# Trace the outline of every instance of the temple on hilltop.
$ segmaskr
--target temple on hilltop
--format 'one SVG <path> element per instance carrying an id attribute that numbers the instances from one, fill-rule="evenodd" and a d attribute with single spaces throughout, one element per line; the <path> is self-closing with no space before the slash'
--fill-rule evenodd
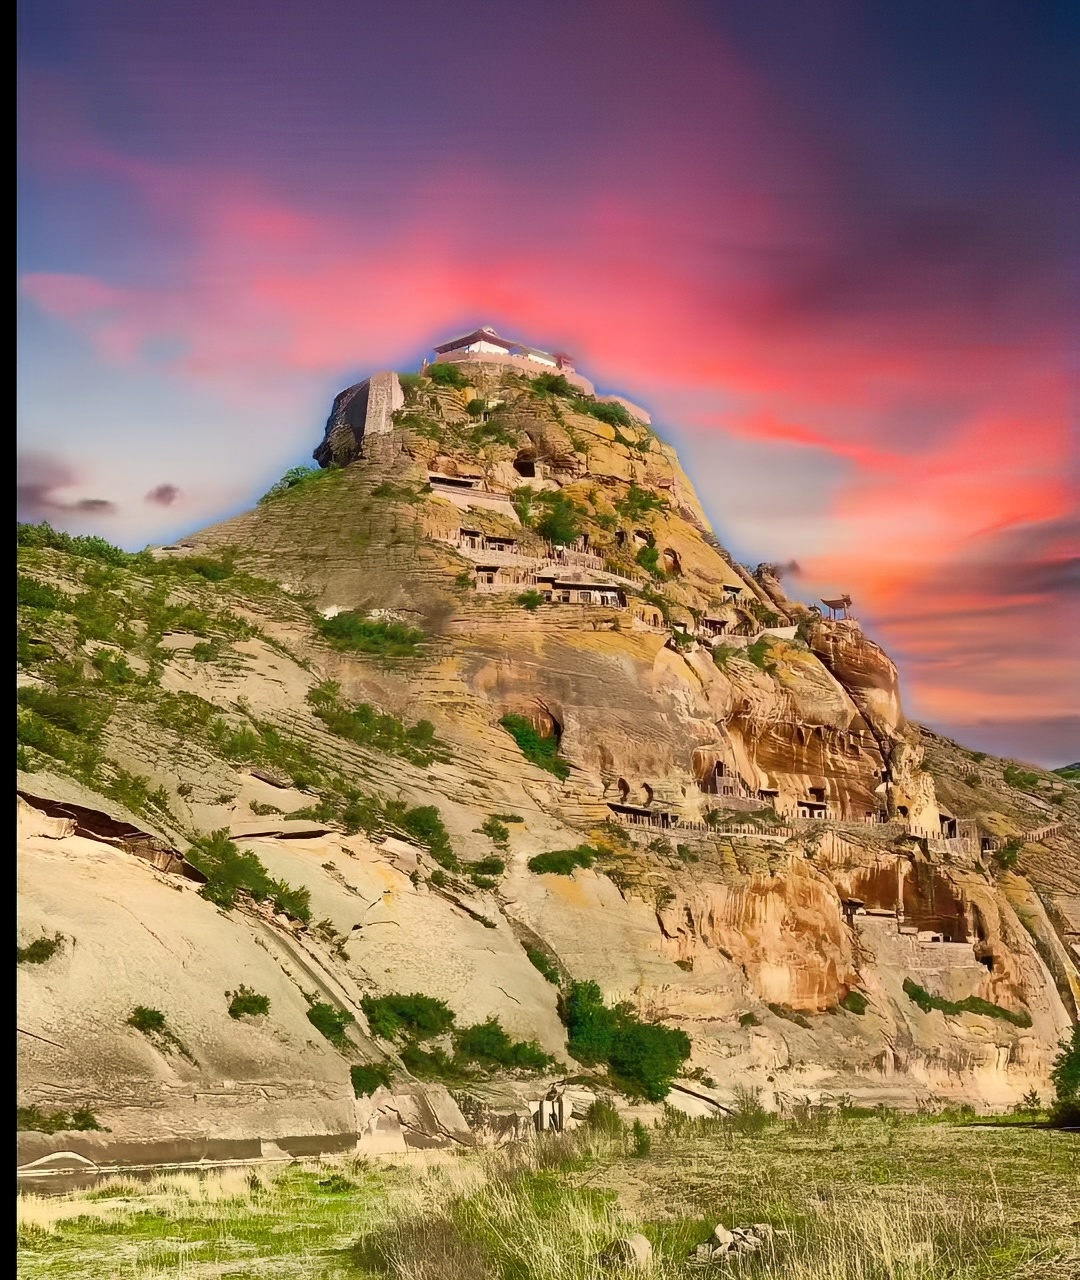
<path id="1" fill-rule="evenodd" d="M 422 372 L 432 364 L 452 363 L 507 366 L 517 373 L 534 378 L 545 375 L 562 377 L 576 391 L 601 403 L 619 404 L 638 423 L 648 426 L 652 423 L 648 411 L 622 396 L 614 394 L 597 395 L 594 383 L 576 371 L 573 357 L 564 352 L 550 352 L 500 336 L 492 326 L 484 326 L 434 348 L 434 362 L 424 361 Z M 390 435 L 394 427 L 394 413 L 404 407 L 405 397 L 397 372 L 379 371 L 341 391 L 336 397 L 328 420 L 324 439 L 312 453 L 319 466 L 345 465 L 357 455 L 361 439 Z"/>
<path id="2" fill-rule="evenodd" d="M 550 353 L 523 343 L 502 338 L 493 328 L 486 326 L 434 348 L 438 359 L 465 359 L 469 355 L 507 355 L 520 356 L 535 364 L 565 372 L 574 372 L 573 358 L 565 353 Z"/>
<path id="3" fill-rule="evenodd" d="M 562 374 L 570 385 L 587 395 L 595 394 L 595 386 L 576 371 L 573 358 L 565 352 L 551 353 L 518 341 L 502 337 L 491 326 L 485 326 L 435 347 L 435 363 L 453 362 L 490 363 L 507 365 L 528 376 L 537 376 L 544 373 Z"/>

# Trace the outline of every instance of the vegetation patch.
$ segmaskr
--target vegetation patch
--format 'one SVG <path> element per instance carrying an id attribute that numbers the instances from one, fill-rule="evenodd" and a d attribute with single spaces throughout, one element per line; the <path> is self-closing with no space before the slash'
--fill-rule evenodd
<path id="1" fill-rule="evenodd" d="M 425 637 L 422 631 L 399 622 L 366 619 L 356 611 L 345 611 L 328 618 L 319 618 L 316 623 L 318 630 L 336 649 L 371 654 L 384 658 L 415 657 Z"/>
<path id="2" fill-rule="evenodd" d="M 1023 837 L 1013 836 L 1005 840 L 1000 847 L 993 852 L 993 860 L 1001 870 L 1012 870 L 1018 862 L 1025 843 Z"/>
<path id="3" fill-rule="evenodd" d="M 867 997 L 860 991 L 851 988 L 839 1002 L 840 1007 L 856 1015 L 864 1015 L 870 1003 Z"/>
<path id="4" fill-rule="evenodd" d="M 501 717 L 499 723 L 514 739 L 525 758 L 538 767 L 553 774 L 561 780 L 565 780 L 570 775 L 570 766 L 559 754 L 559 743 L 556 737 L 544 737 L 526 717 L 515 714 L 507 714 Z"/>
<path id="5" fill-rule="evenodd" d="M 229 1000 L 228 1011 L 230 1018 L 237 1019 L 247 1016 L 258 1016 L 265 1015 L 269 1012 L 270 1000 L 266 995 L 259 994 L 249 987 L 241 984 L 235 992 L 225 992 L 226 996 Z"/>
<path id="6" fill-rule="evenodd" d="M 772 647 L 771 640 L 765 637 L 761 637 L 745 648 L 744 653 L 747 660 L 760 670 L 770 675 L 774 675 L 778 670 L 778 665 L 771 655 Z"/>
<path id="7" fill-rule="evenodd" d="M 666 501 L 650 489 L 638 486 L 635 482 L 631 482 L 625 495 L 613 504 L 619 515 L 629 522 L 639 521 L 652 512 L 664 510 L 667 505 Z"/>
<path id="8" fill-rule="evenodd" d="M 328 1003 L 314 1000 L 309 997 L 308 1020 L 335 1048 L 342 1052 L 348 1052 L 353 1046 L 346 1033 L 349 1026 L 355 1024 L 355 1018 L 351 1013 Z"/>
<path id="9" fill-rule="evenodd" d="M 299 465 L 288 470 L 258 501 L 261 505 L 290 494 L 294 495 L 300 491 L 305 491 L 341 473 L 342 469 L 336 466 L 324 468 L 308 465 Z"/>
<path id="10" fill-rule="evenodd" d="M 653 577 L 661 581 L 666 580 L 666 574 L 659 568 L 659 549 L 653 545 L 647 545 L 639 548 L 635 556 L 635 562 Z"/>
<path id="11" fill-rule="evenodd" d="M 508 843 L 510 832 L 503 820 L 498 815 L 490 815 L 478 830 L 489 838 L 497 845 L 505 847 Z"/>
<path id="12" fill-rule="evenodd" d="M 428 848 L 434 860 L 447 870 L 454 870 L 459 865 L 438 807 L 432 805 L 409 807 L 403 801 L 386 801 L 384 808 L 386 818 Z"/>
<path id="13" fill-rule="evenodd" d="M 1051 1079 L 1055 1089 L 1056 1099 L 1050 1113 L 1050 1123 L 1060 1127 L 1080 1127 L 1080 1024 L 1074 1024 L 1069 1038 L 1062 1042 L 1059 1054 L 1056 1058 L 1051 1073 Z"/>
<path id="14" fill-rule="evenodd" d="M 905 978 L 903 984 L 904 993 L 924 1012 L 938 1010 L 948 1015 L 970 1013 L 996 1018 L 1020 1027 L 1030 1027 L 1032 1023 L 1030 1015 L 1026 1012 L 1015 1012 L 975 996 L 968 997 L 961 1001 L 951 1001 L 931 994 L 910 978 Z"/>
<path id="15" fill-rule="evenodd" d="M 1007 786 L 1022 790 L 1032 790 L 1037 788 L 1042 780 L 1040 774 L 1032 771 L 1022 769 L 1016 765 L 1008 764 L 1003 769 L 1003 779 Z"/>
<path id="16" fill-rule="evenodd" d="M 196 1060 L 184 1043 L 168 1024 L 165 1014 L 158 1009 L 141 1005 L 134 1007 L 125 1024 L 141 1032 L 163 1054 L 170 1054 L 175 1050 L 190 1062 L 196 1065 Z"/>
<path id="17" fill-rule="evenodd" d="M 197 837 L 187 855 L 194 866 L 207 876 L 207 882 L 199 891 L 202 896 L 224 910 L 232 910 L 245 894 L 257 902 L 270 901 L 276 911 L 304 924 L 311 923 L 310 892 L 306 887 L 294 888 L 283 881 L 273 879 L 257 856 L 249 850 L 242 851 L 229 839 L 227 830 L 220 829 L 208 835 Z"/>
<path id="18" fill-rule="evenodd" d="M 17 1108 L 17 1129 L 21 1132 L 34 1131 L 48 1134 L 71 1131 L 102 1131 L 102 1126 L 90 1108 L 77 1108 L 72 1111 L 60 1110 L 47 1111 L 36 1105 Z"/>
<path id="19" fill-rule="evenodd" d="M 585 1065 L 607 1064 L 619 1085 L 654 1102 L 665 1098 L 672 1082 L 691 1052 L 689 1037 L 681 1030 L 641 1021 L 628 1003 L 608 1007 L 597 984 L 593 982 L 574 982 L 560 1002 L 560 1011 L 567 1027 L 571 1054 Z"/>
<path id="20" fill-rule="evenodd" d="M 535 612 L 545 601 L 545 597 L 541 592 L 531 589 L 517 595 L 515 598 L 516 602 L 528 611 Z"/>
<path id="21" fill-rule="evenodd" d="M 583 844 L 572 849 L 550 851 L 537 855 L 530 859 L 527 865 L 532 872 L 540 874 L 572 875 L 577 867 L 587 868 L 592 866 L 600 855 L 599 851 L 591 846 Z"/>
<path id="22" fill-rule="evenodd" d="M 417 1041 L 446 1033 L 454 1025 L 455 1015 L 444 1001 L 418 993 L 406 994 L 392 993 L 381 997 L 365 996 L 362 1001 L 362 1007 L 372 1033 L 385 1040 L 393 1041 L 405 1035 Z"/>
<path id="23" fill-rule="evenodd" d="M 535 948 L 525 947 L 525 953 L 528 960 L 546 980 L 556 986 L 560 984 L 561 979 L 557 964 L 543 951 Z"/>
<path id="24" fill-rule="evenodd" d="M 499 1067 L 535 1072 L 543 1071 L 554 1063 L 554 1059 L 543 1051 L 535 1041 L 513 1041 L 494 1016 L 481 1023 L 475 1024 L 459 1032 L 454 1038 L 456 1056 L 463 1061 L 478 1064 L 487 1068 Z"/>
<path id="25" fill-rule="evenodd" d="M 62 949 L 64 937 L 59 932 L 51 936 L 44 935 L 31 941 L 26 947 L 17 947 L 18 964 L 44 964 Z"/>
<path id="26" fill-rule="evenodd" d="M 391 1074 L 385 1063 L 377 1064 L 353 1064 L 350 1069 L 350 1075 L 355 1097 L 362 1097 L 371 1096 L 378 1088 L 383 1087 L 389 1088 L 391 1084 Z"/>
<path id="27" fill-rule="evenodd" d="M 564 546 L 572 544 L 581 536 L 585 512 L 559 489 L 534 493 L 533 505 L 542 508 L 542 514 L 534 520 L 537 532 L 550 543 Z"/>
<path id="28" fill-rule="evenodd" d="M 425 719 L 408 726 L 398 717 L 380 712 L 370 704 L 360 703 L 349 706 L 341 701 L 339 684 L 332 681 L 324 681 L 308 692 L 307 699 L 317 717 L 334 733 L 359 744 L 388 754 L 400 756 L 421 767 L 425 767 L 437 759 L 445 758 L 445 753 L 436 737 L 433 723 Z"/>
<path id="29" fill-rule="evenodd" d="M 449 362 L 436 362 L 427 366 L 424 372 L 427 378 L 436 385 L 450 387 L 457 389 L 463 389 L 469 385 L 469 380 L 458 364 Z"/>

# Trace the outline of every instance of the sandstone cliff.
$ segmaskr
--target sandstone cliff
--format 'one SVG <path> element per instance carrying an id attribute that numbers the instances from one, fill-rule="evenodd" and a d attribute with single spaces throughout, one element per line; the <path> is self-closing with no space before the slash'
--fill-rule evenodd
<path id="1" fill-rule="evenodd" d="M 463 1119 L 445 1091 L 418 1095 L 392 1049 L 368 1035 L 359 1002 L 365 992 L 418 991 L 446 1000 L 464 1022 L 490 1017 L 566 1060 L 556 992 L 527 953 L 691 1033 L 696 1091 L 723 1101 L 737 1085 L 761 1086 L 776 1100 L 826 1092 L 902 1102 L 944 1098 L 1000 1107 L 1047 1085 L 1048 1064 L 1077 1007 L 1078 791 L 1048 774 L 974 756 L 905 720 L 895 666 L 854 620 L 831 621 L 787 597 L 771 566 L 750 574 L 721 547 L 674 452 L 645 424 L 572 388 L 496 365 L 466 364 L 456 382 L 384 373 L 338 397 L 317 456 L 326 469 L 270 495 L 252 511 L 138 562 L 111 563 L 59 542 L 24 547 L 23 711 L 22 944 L 41 935 L 69 940 L 48 964 L 21 966 L 23 1092 L 31 1105 L 92 1106 L 122 1143 L 303 1143 L 468 1139 Z M 178 858 L 198 834 L 226 828 L 280 880 L 309 891 L 312 926 L 256 905 L 219 911 L 180 866 L 139 856 L 138 823 Z M 389 733 L 348 736 L 346 710 L 364 705 L 402 727 L 429 720 L 436 745 L 421 751 Z M 345 1054 L 320 1039 L 304 1016 L 314 992 L 357 1019 Z M 164 1051 L 124 1021 L 140 1003 L 165 1008 L 190 1056 Z M 393 821 L 393 814 L 434 803 L 446 828 L 453 861 Z M 65 810 L 43 778 L 77 777 L 90 794 L 82 828 L 42 829 Z M 274 1018 L 249 1026 L 228 1017 L 223 993 L 242 983 L 271 996 Z M 531 872 L 529 858 L 588 842 L 598 860 L 568 876 Z M 349 1061 L 388 1062 L 398 1083 L 368 1099 L 353 1099 Z M 527 760 L 502 719 L 529 723 L 558 770 Z M 904 980 L 940 1001 L 983 1001 L 1000 1015 L 921 1008 Z M 471 875 L 468 864 L 498 856 L 503 872 Z"/>

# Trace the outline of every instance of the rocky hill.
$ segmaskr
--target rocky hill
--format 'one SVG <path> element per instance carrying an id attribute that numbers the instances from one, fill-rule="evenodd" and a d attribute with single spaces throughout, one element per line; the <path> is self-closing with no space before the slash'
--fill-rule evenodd
<path id="1" fill-rule="evenodd" d="M 22 1159 L 177 1159 L 430 1144 L 521 1131 L 553 1082 L 624 1086 L 634 1070 L 602 1056 L 575 1065 L 566 1044 L 567 995 L 590 981 L 634 1020 L 684 1031 L 691 1047 L 667 1099 L 708 1112 L 750 1087 L 775 1106 L 822 1095 L 909 1106 L 951 1101 L 998 1109 L 1048 1085 L 1048 1066 L 1080 1000 L 1080 795 L 1075 780 L 968 751 L 905 720 L 895 666 L 857 623 L 789 600 L 770 565 L 750 573 L 721 547 L 675 454 L 632 406 L 588 394 L 584 380 L 510 361 L 444 359 L 417 375 L 380 373 L 337 397 L 314 468 L 291 473 L 249 513 L 138 557 L 38 527 L 20 531 L 20 1015 Z M 456 1021 L 428 1028 L 414 1006 L 387 1023 L 388 995 L 418 993 L 443 1003 Z M 109 1132 L 72 1126 L 81 1113 Z"/>

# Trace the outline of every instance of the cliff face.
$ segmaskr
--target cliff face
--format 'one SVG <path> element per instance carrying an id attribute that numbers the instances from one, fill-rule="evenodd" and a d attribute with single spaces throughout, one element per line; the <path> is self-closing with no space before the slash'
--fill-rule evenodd
<path id="1" fill-rule="evenodd" d="M 408 1134 L 416 1108 L 401 1091 L 378 1107 L 352 1101 L 346 1061 L 304 1027 L 304 996 L 318 990 L 358 1020 L 353 1055 L 376 1060 L 390 1051 L 365 1034 L 363 992 L 420 990 L 448 1001 L 462 1023 L 497 1015 L 508 1029 L 564 1055 L 555 993 L 525 955 L 540 948 L 561 971 L 686 1028 L 718 1098 L 746 1083 L 782 1098 L 823 1091 L 896 1101 L 946 1097 L 999 1107 L 1047 1084 L 1048 1066 L 1076 1005 L 1077 794 L 1040 773 L 1023 788 L 1007 770 L 928 736 L 903 718 L 896 668 L 854 621 L 830 621 L 788 598 L 769 565 L 752 575 L 721 548 L 673 451 L 639 421 L 561 386 L 480 364 L 460 366 L 459 386 L 384 373 L 339 395 L 316 457 L 329 468 L 159 558 L 177 570 L 166 591 L 137 565 L 104 571 L 62 548 L 28 549 L 23 572 L 77 601 L 99 593 L 116 625 L 87 629 L 87 606 L 30 607 L 24 682 L 45 691 L 79 671 L 101 713 L 96 764 L 39 733 L 26 737 L 24 795 L 35 806 L 33 777 L 75 772 L 108 809 L 120 783 L 173 839 L 228 828 L 278 877 L 308 890 L 323 933 L 271 912 L 221 914 L 187 881 L 88 834 L 25 834 L 23 933 L 74 936 L 87 965 L 28 970 L 24 988 L 28 1037 L 23 1079 L 29 1102 L 87 1101 L 132 1141 L 177 1132 L 281 1142 L 345 1133 Z M 401 830 L 364 835 L 347 816 L 360 797 L 438 808 L 460 869 L 440 870 L 430 848 Z M 426 755 L 387 737 L 351 738 L 318 700 L 330 679 L 339 708 L 367 704 L 404 725 L 429 719 L 440 747 Z M 121 1017 L 155 973 L 195 1063 L 149 1048 Z M 220 992 L 241 981 L 272 995 L 283 1016 L 249 1034 L 222 1013 Z M 500 720 L 521 716 L 562 760 L 565 779 L 527 760 Z M 585 842 L 600 856 L 571 876 L 532 873 L 529 858 Z M 1009 1017 L 924 1010 L 904 989 L 905 978 L 944 1001 L 980 997 Z M 127 654 L 133 678 L 106 686 L 101 652 Z M 346 614 L 363 635 L 352 647 L 325 620 Z M 470 877 L 467 864 L 496 855 L 506 871 Z M 981 790 L 971 778 L 997 769 L 1001 786 Z M 516 818 L 492 844 L 490 818 Z M 460 1122 L 445 1098 L 440 1133 Z M 316 830 L 285 831 L 290 812 Z M 70 1049 L 73 1027 L 94 1052 Z"/>

